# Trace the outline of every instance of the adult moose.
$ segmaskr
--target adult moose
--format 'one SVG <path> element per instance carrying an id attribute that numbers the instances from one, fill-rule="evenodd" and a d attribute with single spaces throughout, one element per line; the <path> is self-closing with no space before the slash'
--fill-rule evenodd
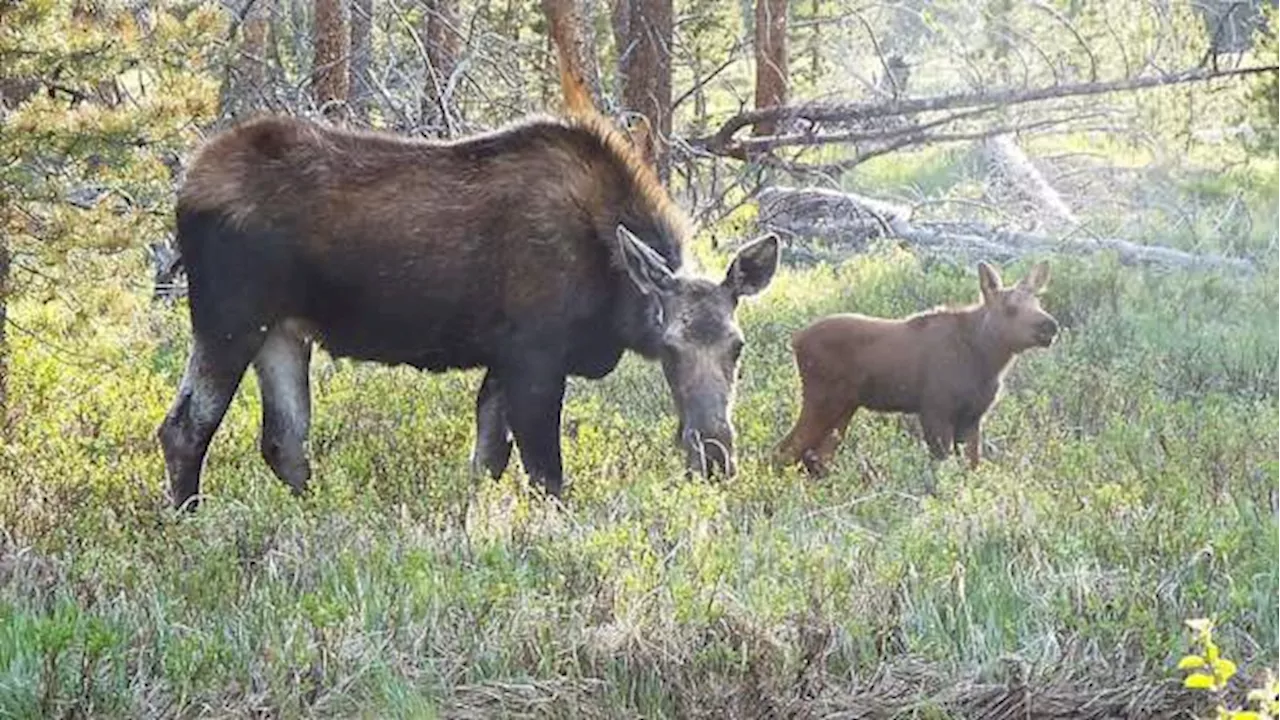
<path id="1" fill-rule="evenodd" d="M 823 475 L 857 409 L 917 414 L 933 459 L 942 461 L 963 442 L 970 468 L 979 465 L 981 454 L 981 420 L 997 398 L 1002 378 L 1017 354 L 1033 347 L 1049 347 L 1058 333 L 1057 321 L 1040 307 L 1038 296 L 1049 280 L 1048 264 L 1038 263 L 1029 275 L 1011 287 L 1004 287 L 997 271 L 986 263 L 978 264 L 982 302 L 965 308 L 934 310 L 895 320 L 840 313 L 820 319 L 793 335 L 792 346 L 802 385 L 802 410 L 794 426 L 775 449 L 774 463 L 781 467 L 802 463 L 811 475 Z"/>
<path id="2" fill-rule="evenodd" d="M 679 414 L 679 438 L 690 470 L 734 472 L 731 405 L 743 335 L 734 320 L 738 300 L 764 290 L 777 270 L 778 238 L 765 235 L 742 248 L 719 283 L 685 273 L 682 249 L 689 224 L 630 145 L 602 119 L 535 119 L 456 142 L 432 142 L 370 132 L 349 131 L 288 118 L 262 118 L 239 126 L 209 140 L 191 164 L 177 204 L 178 244 L 188 278 L 193 339 L 190 357 L 176 400 L 158 430 L 175 505 L 194 504 L 206 450 L 248 365 L 253 364 L 262 390 L 262 455 L 278 477 L 300 494 L 311 476 L 305 445 L 310 419 L 308 368 L 313 340 L 333 355 L 427 369 L 487 368 L 477 398 L 473 467 L 498 476 L 509 464 L 513 435 L 527 473 L 554 496 L 561 492 L 560 416 L 567 375 L 603 378 L 627 349 L 660 360 Z"/>

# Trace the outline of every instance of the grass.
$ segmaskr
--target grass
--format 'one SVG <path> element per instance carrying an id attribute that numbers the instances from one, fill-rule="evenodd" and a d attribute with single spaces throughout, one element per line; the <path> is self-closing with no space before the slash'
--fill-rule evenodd
<path id="1" fill-rule="evenodd" d="M 1015 368 L 988 425 L 991 461 L 969 474 L 955 461 L 940 467 L 938 495 L 923 496 L 928 454 L 892 417 L 859 415 L 832 477 L 821 482 L 764 471 L 762 460 L 796 412 L 796 376 L 786 347 L 789 333 L 817 315 L 843 310 L 895 315 L 977 294 L 974 272 L 883 249 L 844 264 L 783 272 L 768 295 L 740 311 L 748 341 L 736 414 L 744 472 L 731 482 L 685 481 L 671 446 L 674 421 L 659 369 L 631 357 L 604 382 L 572 382 L 566 409 L 567 510 L 558 512 L 525 491 L 518 475 L 473 484 L 465 473 L 477 372 L 433 376 L 318 357 L 313 363 L 315 494 L 293 500 L 257 455 L 258 402 L 254 379 L 247 378 L 212 449 L 204 487 L 211 497 L 196 517 L 178 518 L 164 505 L 161 458 L 151 435 L 173 394 L 187 352 L 185 310 L 148 307 L 140 293 L 102 291 L 77 318 L 60 303 L 19 303 L 15 318 L 35 335 L 14 335 L 12 438 L 0 458 L 0 717 L 95 716 L 479 716 L 680 717 L 783 711 L 868 682 L 878 668 L 911 663 L 941 677 L 1000 681 L 1014 658 L 1035 678 L 1057 678 L 1068 668 L 1083 686 L 1167 677 L 1187 646 L 1183 618 L 1217 617 L 1221 643 L 1248 673 L 1273 662 L 1277 651 L 1277 291 L 1275 270 L 1245 281 L 1210 275 L 1141 273 L 1102 260 L 1058 260 L 1045 304 L 1066 327 L 1057 347 L 1029 354 Z"/>

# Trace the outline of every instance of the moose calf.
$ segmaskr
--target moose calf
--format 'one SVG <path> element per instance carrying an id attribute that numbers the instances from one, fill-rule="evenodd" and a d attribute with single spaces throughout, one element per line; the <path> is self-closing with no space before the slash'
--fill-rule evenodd
<path id="1" fill-rule="evenodd" d="M 775 449 L 775 466 L 788 467 L 801 462 L 812 476 L 824 474 L 857 408 L 918 415 L 929 450 L 935 460 L 943 460 L 963 442 L 971 469 L 980 462 L 981 419 L 997 397 L 1002 377 L 1016 354 L 1030 348 L 1051 346 L 1058 332 L 1058 322 L 1040 307 L 1038 296 L 1050 278 L 1047 263 L 1038 263 L 1029 275 L 1012 287 L 1003 287 L 997 270 L 985 263 L 978 264 L 982 302 L 962 309 L 938 309 L 895 320 L 841 313 L 820 319 L 793 335 L 792 345 L 802 384 L 802 409 L 796 424 Z"/>

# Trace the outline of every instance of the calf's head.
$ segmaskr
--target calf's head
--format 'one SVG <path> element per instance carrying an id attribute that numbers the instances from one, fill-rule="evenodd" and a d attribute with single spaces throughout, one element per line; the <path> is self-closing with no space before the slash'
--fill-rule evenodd
<path id="1" fill-rule="evenodd" d="M 709 475 L 715 472 L 732 475 L 736 469 L 731 411 L 740 355 L 746 342 L 735 318 L 739 298 L 761 292 L 772 280 L 779 262 L 779 242 L 772 233 L 755 240 L 738 251 L 721 282 L 672 273 L 661 257 L 621 225 L 617 231 L 622 261 L 630 278 L 643 299 L 645 334 L 650 340 L 650 349 L 660 360 L 679 415 L 678 441 L 685 453 L 687 471 Z"/>
<path id="2" fill-rule="evenodd" d="M 994 334 L 994 341 L 1010 352 L 1017 353 L 1032 347 L 1048 347 L 1053 343 L 1058 331 L 1058 324 L 1052 316 L 1041 308 L 1038 295 L 1046 287 L 1049 277 L 1048 263 L 1041 262 L 1034 266 L 1029 274 L 1012 287 L 1004 287 L 997 271 L 986 263 L 979 263 L 980 288 L 987 313 L 988 330 Z"/>

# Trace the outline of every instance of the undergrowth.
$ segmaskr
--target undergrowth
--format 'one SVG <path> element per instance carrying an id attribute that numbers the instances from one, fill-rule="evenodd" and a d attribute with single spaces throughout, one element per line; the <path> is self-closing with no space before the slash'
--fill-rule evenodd
<path id="1" fill-rule="evenodd" d="M 743 472 L 730 482 L 685 480 L 672 445 L 675 419 L 659 369 L 631 356 L 604 382 L 572 381 L 565 413 L 568 506 L 558 510 L 527 491 L 517 472 L 496 481 L 472 481 L 465 472 L 478 372 L 430 375 L 330 359 L 320 352 L 314 362 L 313 496 L 294 500 L 257 455 L 260 404 L 252 375 L 247 376 L 211 450 L 204 488 L 210 498 L 195 517 L 178 517 L 165 506 L 162 460 L 152 434 L 173 396 L 186 354 L 186 309 L 151 306 L 141 292 L 87 288 L 72 313 L 67 302 L 23 302 L 16 309 L 10 439 L 0 459 L 0 717 L 228 715 L 449 716 L 520 713 L 493 698 L 519 699 L 531 715 L 689 717 L 813 698 L 905 662 L 948 677 L 1000 681 L 1014 665 L 1032 677 L 1167 678 L 1184 650 L 1182 619 L 1212 615 L 1243 668 L 1277 655 L 1277 292 L 1275 267 L 1252 278 L 1133 270 L 1104 259 L 1056 260 L 1044 306 L 1064 324 L 1059 344 L 1021 359 L 987 424 L 988 462 L 972 473 L 949 461 L 938 470 L 938 494 L 926 496 L 927 452 L 896 417 L 859 414 L 829 479 L 767 472 L 763 459 L 797 412 L 797 377 L 787 350 L 790 333 L 821 313 L 851 310 L 891 316 L 977 296 L 974 271 L 882 249 L 839 266 L 783 272 L 765 297 L 740 311 L 748 342 L 735 414 Z"/>

